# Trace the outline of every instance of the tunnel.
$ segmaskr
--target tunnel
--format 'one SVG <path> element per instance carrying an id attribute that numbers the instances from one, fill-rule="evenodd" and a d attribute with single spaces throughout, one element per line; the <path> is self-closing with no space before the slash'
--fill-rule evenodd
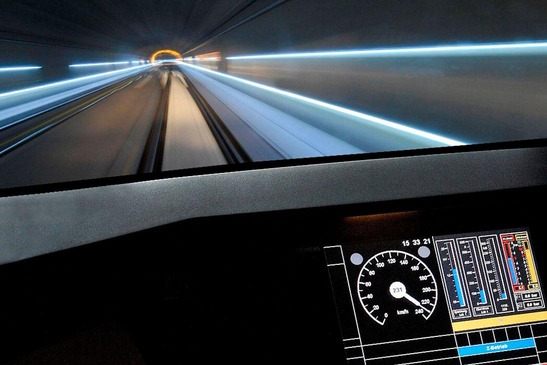
<path id="1" fill-rule="evenodd" d="M 173 1 L 81 0 L 3 0 L 0 7 L 0 188 L 5 188 L 133 176 L 153 176 L 210 167 L 329 156 L 387 152 L 546 137 L 547 93 L 547 34 L 545 2 L 517 1 L 476 2 L 323 0 L 212 0 Z"/>

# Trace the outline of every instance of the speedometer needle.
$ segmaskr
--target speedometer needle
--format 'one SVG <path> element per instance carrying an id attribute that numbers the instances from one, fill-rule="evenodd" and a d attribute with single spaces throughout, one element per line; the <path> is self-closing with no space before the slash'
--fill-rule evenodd
<path id="1" fill-rule="evenodd" d="M 421 304 L 418 300 L 411 296 L 406 292 L 405 292 L 403 296 L 404 298 L 408 300 L 415 305 L 419 307 L 425 311 L 429 313 L 432 312 L 423 306 Z"/>
<path id="2" fill-rule="evenodd" d="M 406 291 L 406 287 L 402 282 L 396 281 L 397 282 L 393 282 L 390 286 L 390 292 L 393 297 L 398 299 L 403 298 L 407 299 L 409 301 L 418 307 L 422 309 L 428 313 L 431 313 L 431 310 L 429 310 L 423 306 L 421 304 L 419 301 L 407 293 L 409 292 Z"/>

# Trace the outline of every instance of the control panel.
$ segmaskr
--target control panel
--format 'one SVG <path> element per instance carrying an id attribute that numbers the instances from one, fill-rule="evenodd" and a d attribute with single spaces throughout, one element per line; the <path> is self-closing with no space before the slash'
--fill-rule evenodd
<path id="1" fill-rule="evenodd" d="M 354 240 L 354 242 L 323 247 L 333 290 L 348 364 L 382 365 L 387 364 L 421 364 L 428 363 L 453 365 L 482 364 L 537 364 L 547 360 L 547 314 L 543 289 L 529 231 L 525 227 L 488 231 L 455 233 L 381 241 Z"/>

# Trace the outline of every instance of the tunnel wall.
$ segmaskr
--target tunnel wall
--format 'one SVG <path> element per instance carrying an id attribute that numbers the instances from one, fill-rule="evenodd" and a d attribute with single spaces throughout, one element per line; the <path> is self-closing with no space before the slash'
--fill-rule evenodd
<path id="1" fill-rule="evenodd" d="M 353 0 L 323 1 L 311 0 L 290 0 L 256 17 L 234 28 L 231 23 L 218 30 L 217 34 L 184 54 L 188 56 L 219 51 L 226 57 L 235 55 L 323 50 L 341 50 L 383 47 L 413 46 L 441 44 L 467 44 L 497 42 L 547 40 L 547 33 L 544 17 L 545 12 L 538 12 L 538 7 L 543 7 L 547 12 L 547 3 L 540 6 L 532 1 L 499 0 L 494 2 L 467 0 L 450 2 L 434 0 L 412 1 L 375 0 L 371 1 Z"/>
<path id="2" fill-rule="evenodd" d="M 547 30 L 535 4 L 530 2 L 508 1 L 488 2 L 466 1 L 453 2 L 423 1 L 419 2 L 343 0 L 339 2 L 317 2 L 313 0 L 295 0 L 286 2 L 262 15 L 201 45 L 184 57 L 218 51 L 222 54 L 223 62 L 200 64 L 206 67 L 288 91 L 411 126 L 430 127 L 429 132 L 455 133 L 449 136 L 472 142 L 503 139 L 510 135 L 514 138 L 535 138 L 535 131 L 542 128 L 547 110 L 545 101 L 547 72 L 544 66 L 547 54 L 511 56 L 473 57 L 420 57 L 327 59 L 230 60 L 232 56 L 322 51 L 453 45 L 470 45 L 505 42 L 547 41 Z M 463 128 L 469 132 L 464 136 L 458 135 Z"/>
<path id="3" fill-rule="evenodd" d="M 106 72 L 130 66 L 131 65 L 116 65 L 80 68 L 69 68 L 69 64 L 88 63 L 116 62 L 139 59 L 132 55 L 98 51 L 76 48 L 0 40 L 0 68 L 19 66 L 40 66 L 41 69 L 25 71 L 14 71 L 0 72 L 0 93 L 74 77 L 79 77 L 101 72 Z"/>
<path id="4" fill-rule="evenodd" d="M 547 61 L 547 55 L 512 57 L 417 57 L 361 59 L 239 60 L 228 61 L 227 72 L 235 76 L 322 101 L 413 127 L 427 128 L 429 132 L 439 133 L 471 142 L 479 142 L 485 140 L 505 140 L 508 135 L 515 139 L 537 138 L 536 131 L 543 130 L 547 113 L 546 92 L 547 69 L 543 66 Z M 461 135 L 463 129 L 466 134 Z"/>

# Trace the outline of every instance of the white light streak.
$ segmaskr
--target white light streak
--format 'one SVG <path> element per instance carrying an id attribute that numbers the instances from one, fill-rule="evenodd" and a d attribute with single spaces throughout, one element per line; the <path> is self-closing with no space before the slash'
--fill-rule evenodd
<path id="1" fill-rule="evenodd" d="M 76 64 L 72 64 L 68 66 L 71 68 L 90 67 L 104 66 L 117 65 L 127 65 L 131 63 L 128 61 L 121 61 L 119 62 L 112 62 L 94 63 Z"/>
<path id="2" fill-rule="evenodd" d="M 189 67 L 197 69 L 203 72 L 209 73 L 238 82 L 287 97 L 321 107 L 334 111 L 363 120 L 391 128 L 450 146 L 464 145 L 467 143 L 424 131 L 371 115 L 349 109 L 301 95 L 286 91 L 262 84 L 229 75 L 186 63 L 182 63 L 184 67 Z"/>
<path id="3" fill-rule="evenodd" d="M 0 67 L 0 72 L 13 72 L 22 71 L 37 70 L 43 68 L 40 66 L 16 66 L 12 67 Z"/>
<path id="4" fill-rule="evenodd" d="M 490 44 L 468 45 L 435 46 L 425 47 L 411 47 L 393 48 L 339 51 L 325 51 L 294 53 L 233 56 L 226 58 L 230 60 L 275 59 L 304 58 L 356 58 L 379 57 L 403 57 L 446 56 L 493 56 L 514 55 L 547 54 L 547 42 L 525 42 L 523 43 L 504 43 Z"/>
<path id="5" fill-rule="evenodd" d="M 136 66 L 119 70 L 112 71 L 76 78 L 71 79 L 38 86 L 8 92 L 0 94 L 0 98 L 11 96 L 19 94 L 24 93 L 60 86 L 72 83 L 77 83 L 81 81 L 94 79 L 129 71 L 131 70 L 135 70 L 139 68 L 150 67 L 150 65 L 145 65 L 141 66 Z"/>

